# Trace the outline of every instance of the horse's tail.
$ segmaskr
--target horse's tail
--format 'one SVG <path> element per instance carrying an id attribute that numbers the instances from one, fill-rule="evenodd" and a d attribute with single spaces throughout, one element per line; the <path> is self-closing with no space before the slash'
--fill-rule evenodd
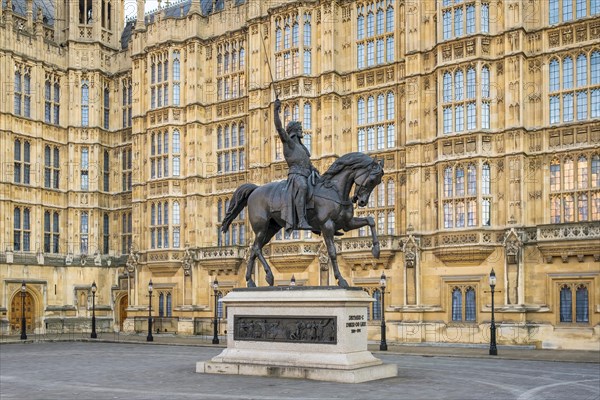
<path id="1" fill-rule="evenodd" d="M 221 228 L 221 232 L 227 232 L 228 229 L 233 220 L 235 219 L 247 204 L 247 201 L 250 195 L 258 186 L 251 183 L 247 183 L 242 185 L 235 191 L 231 200 L 230 205 L 223 220 Z"/>

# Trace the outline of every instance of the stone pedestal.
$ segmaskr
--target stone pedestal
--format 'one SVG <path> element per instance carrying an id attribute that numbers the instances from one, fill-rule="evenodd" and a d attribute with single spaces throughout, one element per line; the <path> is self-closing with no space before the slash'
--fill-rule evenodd
<path id="1" fill-rule="evenodd" d="M 227 348 L 220 354 L 209 361 L 197 362 L 197 373 L 230 374 L 298 378 L 351 383 L 356 383 L 397 376 L 397 366 L 393 364 L 384 364 L 367 350 L 367 308 L 373 300 L 360 288 L 345 289 L 338 287 L 276 287 L 236 289 L 222 299 L 227 307 L 228 320 L 227 327 Z"/>

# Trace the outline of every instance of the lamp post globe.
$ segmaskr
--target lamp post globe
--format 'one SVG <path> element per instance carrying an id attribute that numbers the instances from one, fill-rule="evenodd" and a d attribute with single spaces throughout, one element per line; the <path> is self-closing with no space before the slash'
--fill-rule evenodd
<path id="1" fill-rule="evenodd" d="M 95 281 L 92 284 L 91 288 L 92 296 L 92 329 L 91 336 L 92 340 L 97 338 L 96 328 L 95 307 L 95 296 L 97 289 L 97 287 Z"/>
<path id="2" fill-rule="evenodd" d="M 151 314 L 152 306 L 152 300 L 153 284 L 151 279 L 149 282 L 148 288 L 149 298 L 148 319 L 148 332 L 147 339 L 148 343 L 153 341 L 152 328 L 152 318 Z"/>
<path id="3" fill-rule="evenodd" d="M 21 301 L 22 305 L 21 326 L 21 332 L 20 339 L 22 340 L 26 340 L 27 338 L 26 329 L 25 308 L 26 289 L 26 285 L 25 281 L 22 281 L 21 290 Z"/>
<path id="4" fill-rule="evenodd" d="M 387 279 L 384 272 L 380 277 L 381 299 L 381 334 L 380 351 L 387 351 L 386 333 L 385 312 L 385 291 L 387 284 Z"/>
<path id="5" fill-rule="evenodd" d="M 495 320 L 494 313 L 494 297 L 496 282 L 496 275 L 494 270 L 492 269 L 489 276 L 489 282 L 491 290 L 491 314 L 490 337 L 490 342 L 489 355 L 497 355 L 496 330 Z"/>
<path id="6" fill-rule="evenodd" d="M 214 310 L 213 333 L 213 337 L 212 344 L 219 344 L 218 331 L 218 313 L 217 315 L 218 309 L 218 292 L 219 284 L 217 278 L 215 278 L 212 285 L 214 292 L 215 303 L 214 306 Z"/>

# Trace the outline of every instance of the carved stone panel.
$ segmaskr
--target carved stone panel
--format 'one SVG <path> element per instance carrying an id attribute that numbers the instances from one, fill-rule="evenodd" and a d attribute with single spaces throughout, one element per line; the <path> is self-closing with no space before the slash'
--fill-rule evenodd
<path id="1" fill-rule="evenodd" d="M 277 342 L 312 343 L 319 344 L 337 344 L 337 317 L 319 317 L 309 318 L 301 316 L 296 317 L 284 316 L 234 316 L 234 340 Z"/>

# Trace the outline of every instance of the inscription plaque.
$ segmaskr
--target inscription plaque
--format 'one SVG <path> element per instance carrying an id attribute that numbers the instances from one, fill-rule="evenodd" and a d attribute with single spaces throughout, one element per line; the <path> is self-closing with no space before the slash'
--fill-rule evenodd
<path id="1" fill-rule="evenodd" d="M 307 343 L 318 344 L 337 344 L 337 318 L 333 316 L 331 317 L 311 317 L 269 316 L 234 316 L 234 340 Z"/>

